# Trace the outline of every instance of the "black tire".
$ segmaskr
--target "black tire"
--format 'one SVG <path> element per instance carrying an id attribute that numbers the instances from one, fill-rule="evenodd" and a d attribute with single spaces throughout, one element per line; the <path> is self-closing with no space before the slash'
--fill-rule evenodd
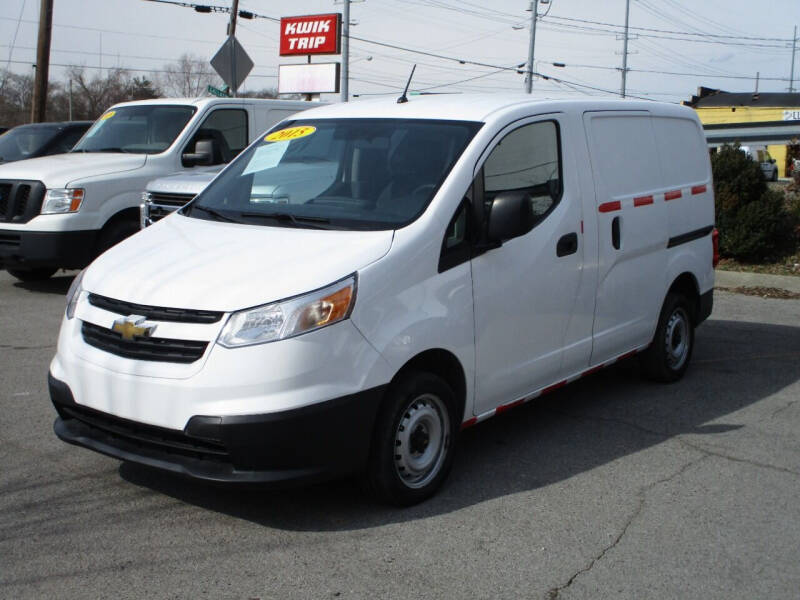
<path id="1" fill-rule="evenodd" d="M 368 491 L 380 501 L 402 506 L 417 504 L 433 495 L 445 479 L 452 465 L 460 420 L 454 409 L 456 403 L 452 389 L 442 378 L 426 372 L 408 372 L 390 386 L 377 420 L 364 483 Z"/>
<path id="2" fill-rule="evenodd" d="M 30 282 L 43 281 L 48 279 L 58 270 L 55 268 L 34 268 L 30 269 L 7 269 L 10 274 L 17 279 L 24 282 Z"/>
<path id="3" fill-rule="evenodd" d="M 101 231 L 97 241 L 95 255 L 98 256 L 104 252 L 140 230 L 139 222 L 126 219 L 114 221 L 106 225 Z"/>
<path id="4" fill-rule="evenodd" d="M 652 380 L 669 383 L 681 379 L 689 366 L 694 345 L 694 322 L 693 305 L 683 294 L 670 292 L 667 296 L 662 308 L 654 338 L 649 348 L 640 355 L 640 362 L 644 375 Z"/>

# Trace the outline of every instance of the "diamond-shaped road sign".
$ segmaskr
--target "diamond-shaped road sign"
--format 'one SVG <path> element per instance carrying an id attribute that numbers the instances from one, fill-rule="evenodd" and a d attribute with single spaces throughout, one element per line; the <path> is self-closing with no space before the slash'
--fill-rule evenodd
<path id="1" fill-rule="evenodd" d="M 210 64 L 232 91 L 236 91 L 246 78 L 252 69 L 254 64 L 242 46 L 234 36 L 229 36 L 211 60 Z"/>

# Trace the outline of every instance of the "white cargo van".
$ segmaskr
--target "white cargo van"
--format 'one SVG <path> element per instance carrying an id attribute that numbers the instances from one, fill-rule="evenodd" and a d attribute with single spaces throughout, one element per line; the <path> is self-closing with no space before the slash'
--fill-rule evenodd
<path id="1" fill-rule="evenodd" d="M 160 99 L 116 104 L 103 114 L 69 153 L 0 165 L 0 265 L 21 280 L 47 279 L 57 268 L 82 268 L 100 253 L 139 229 L 141 196 L 149 180 L 181 170 L 191 171 L 197 165 L 221 165 L 230 161 L 260 133 L 279 121 L 309 107 L 309 102 L 279 100 L 202 98 L 198 99 Z"/>
<path id="2" fill-rule="evenodd" d="M 59 414 L 54 431 L 62 439 L 115 457 L 206 480 L 281 484 L 360 472 L 379 497 L 405 505 L 425 499 L 443 482 L 453 459 L 459 431 L 638 352 L 646 375 L 661 381 L 677 381 L 689 366 L 696 328 L 711 312 L 716 243 L 710 166 L 701 125 L 692 109 L 652 102 L 587 100 L 535 101 L 525 97 L 459 95 L 355 102 L 315 109 L 284 123 L 249 147 L 187 206 L 106 252 L 73 281 L 49 378 L 50 395 Z"/>

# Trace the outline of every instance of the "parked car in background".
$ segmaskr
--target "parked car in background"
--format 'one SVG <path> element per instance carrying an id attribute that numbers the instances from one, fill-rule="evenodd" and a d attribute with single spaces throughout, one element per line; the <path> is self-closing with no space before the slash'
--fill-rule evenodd
<path id="1" fill-rule="evenodd" d="M 20 280 L 46 279 L 59 268 L 82 268 L 104 251 L 140 229 L 140 206 L 142 193 L 149 180 L 183 170 L 226 164 L 270 126 L 302 110 L 320 105 L 302 101 L 237 98 L 207 98 L 183 99 L 171 98 L 122 103 L 111 107 L 96 121 L 70 153 L 20 161 L 0 167 L 0 264 Z"/>
<path id="2" fill-rule="evenodd" d="M 775 159 L 770 156 L 766 146 L 741 146 L 741 150 L 752 160 L 758 163 L 766 179 L 773 182 L 778 180 L 778 167 Z"/>
<path id="3" fill-rule="evenodd" d="M 73 121 L 69 122 L 53 122 L 22 125 L 13 128 L 0 137 L 0 163 L 4 163 L 39 157 L 65 153 L 70 151 L 92 124 L 92 121 Z"/>

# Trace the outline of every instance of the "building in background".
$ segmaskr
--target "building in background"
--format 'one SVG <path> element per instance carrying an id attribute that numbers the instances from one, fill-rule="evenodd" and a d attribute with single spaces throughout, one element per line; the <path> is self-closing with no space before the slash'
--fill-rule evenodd
<path id="1" fill-rule="evenodd" d="M 785 177 L 792 157 L 800 151 L 800 93 L 733 93 L 711 88 L 699 87 L 697 94 L 683 104 L 696 110 L 705 130 L 710 146 L 715 147 L 727 143 L 739 142 L 743 145 L 766 145 L 771 157 L 777 161 L 779 177 Z"/>

